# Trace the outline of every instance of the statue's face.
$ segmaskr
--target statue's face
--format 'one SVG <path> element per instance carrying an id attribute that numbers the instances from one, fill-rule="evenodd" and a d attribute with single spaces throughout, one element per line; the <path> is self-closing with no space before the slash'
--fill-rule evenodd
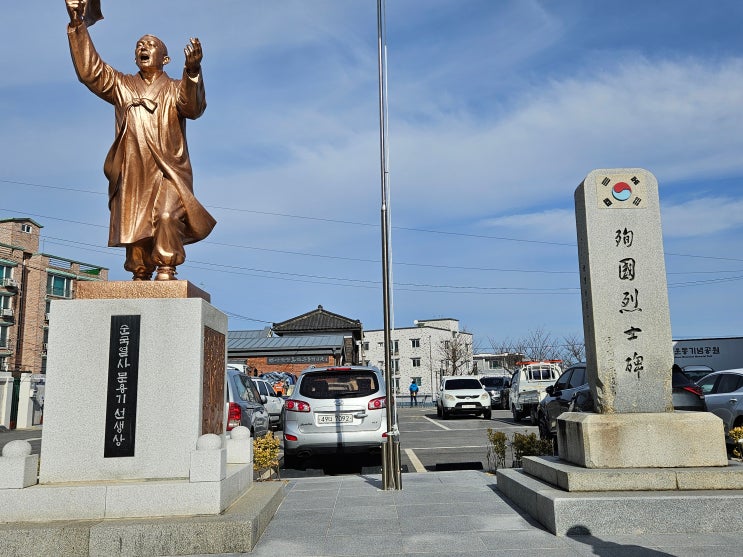
<path id="1" fill-rule="evenodd" d="M 137 43 L 135 47 L 135 61 L 140 70 L 144 71 L 154 69 L 162 70 L 164 65 L 170 61 L 167 53 L 167 49 L 162 41 L 156 37 L 151 35 L 144 35 Z"/>

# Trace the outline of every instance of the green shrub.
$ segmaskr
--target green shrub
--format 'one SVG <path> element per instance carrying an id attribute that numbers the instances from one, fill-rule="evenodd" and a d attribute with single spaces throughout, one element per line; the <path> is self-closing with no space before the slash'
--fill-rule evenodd
<path id="1" fill-rule="evenodd" d="M 554 455 L 553 441 L 547 439 L 541 439 L 534 433 L 524 434 L 514 433 L 511 443 L 514 461 L 520 462 L 524 456 L 529 456 Z"/>
<path id="2" fill-rule="evenodd" d="M 731 429 L 728 433 L 729 437 L 733 440 L 735 444 L 735 448 L 733 450 L 733 455 L 737 458 L 743 458 L 743 453 L 741 449 L 741 441 L 743 441 L 743 427 L 739 426 Z"/>
<path id="3" fill-rule="evenodd" d="M 279 452 L 280 440 L 274 437 L 273 432 L 269 431 L 266 435 L 253 439 L 253 458 L 254 470 L 258 473 L 259 479 L 265 470 L 271 471 L 276 470 L 277 476 L 279 469 Z"/>
<path id="4" fill-rule="evenodd" d="M 507 435 L 501 431 L 496 431 L 489 427 L 487 430 L 488 445 L 487 458 L 489 470 L 496 471 L 499 467 L 501 468 L 505 467 L 506 452 L 507 446 Z"/>

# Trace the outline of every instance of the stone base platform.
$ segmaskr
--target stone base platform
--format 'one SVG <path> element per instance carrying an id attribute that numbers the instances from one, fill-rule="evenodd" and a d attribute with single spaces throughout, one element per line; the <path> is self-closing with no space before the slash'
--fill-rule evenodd
<path id="1" fill-rule="evenodd" d="M 35 557 L 41 555 L 63 555 L 67 557 L 90 556 L 139 556 L 238 553 L 250 552 L 271 520 L 284 497 L 285 481 L 255 483 L 238 500 L 221 514 L 178 517 L 159 517 L 140 519 L 70 520 L 44 522 L 21 522 L 0 524 L 0 536 L 2 540 L 2 554 L 20 557 Z"/>
<path id="2" fill-rule="evenodd" d="M 192 482 L 187 479 L 172 479 L 115 481 L 62 482 L 51 484 L 39 484 L 21 489 L 0 489 L 0 522 L 74 520 L 117 518 L 136 518 L 166 516 L 186 516 L 200 514 L 218 514 L 235 502 L 252 485 L 253 469 L 252 463 L 226 466 L 226 477 L 220 481 L 202 481 Z"/>
<path id="3" fill-rule="evenodd" d="M 599 414 L 566 412 L 560 415 L 557 421 L 557 439 L 560 457 L 566 461 L 587 468 L 601 468 L 614 469 L 704 467 L 726 467 L 728 463 L 723 424 L 720 418 L 708 412 L 677 412 L 664 413 Z"/>
<path id="4" fill-rule="evenodd" d="M 556 457 L 536 457 L 528 456 L 523 458 L 523 472 L 563 490 L 572 492 L 623 491 L 663 491 L 728 490 L 743 490 L 743 464 L 732 461 L 725 467 L 604 469 L 589 469 L 566 462 Z"/>
<path id="5" fill-rule="evenodd" d="M 158 298 L 201 298 L 210 303 L 210 294 L 204 291 L 188 281 L 182 280 L 171 280 L 169 281 L 109 281 L 103 282 L 93 281 L 89 282 L 81 281 L 77 284 L 76 299 L 135 299 Z"/>
<path id="6" fill-rule="evenodd" d="M 497 472 L 497 489 L 552 533 L 558 535 L 597 535 L 673 533 L 696 533 L 740 531 L 743 527 L 743 513 L 737 511 L 743 504 L 743 490 L 718 490 L 626 491 L 594 491 L 568 492 L 528 475 L 521 469 L 504 469 Z"/>

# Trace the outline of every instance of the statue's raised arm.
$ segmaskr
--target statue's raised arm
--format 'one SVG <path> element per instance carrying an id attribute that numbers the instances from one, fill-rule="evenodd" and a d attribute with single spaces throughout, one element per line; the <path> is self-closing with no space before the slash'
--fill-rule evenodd
<path id="1" fill-rule="evenodd" d="M 203 55 L 201 44 L 198 38 L 190 38 L 189 44 L 184 48 L 185 60 L 185 67 L 189 76 L 195 76 L 200 72 Z"/>
<path id="2" fill-rule="evenodd" d="M 87 0 L 65 0 L 68 13 L 70 20 L 70 26 L 75 27 L 81 25 L 84 21 L 85 10 L 87 5 Z"/>

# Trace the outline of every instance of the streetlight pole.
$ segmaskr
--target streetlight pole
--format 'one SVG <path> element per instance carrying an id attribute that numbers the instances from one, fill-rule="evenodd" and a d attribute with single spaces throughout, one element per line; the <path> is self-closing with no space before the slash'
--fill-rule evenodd
<path id="1" fill-rule="evenodd" d="M 384 333 L 386 400 L 386 413 L 388 428 L 386 440 L 383 444 L 383 461 L 382 466 L 383 490 L 402 490 L 402 481 L 400 465 L 400 455 L 399 432 L 396 421 L 395 400 L 392 392 L 391 325 L 390 248 L 390 219 L 388 211 L 389 199 L 389 182 L 387 132 L 387 80 L 385 0 L 377 0 L 379 93 L 381 186 L 381 215 Z"/>

